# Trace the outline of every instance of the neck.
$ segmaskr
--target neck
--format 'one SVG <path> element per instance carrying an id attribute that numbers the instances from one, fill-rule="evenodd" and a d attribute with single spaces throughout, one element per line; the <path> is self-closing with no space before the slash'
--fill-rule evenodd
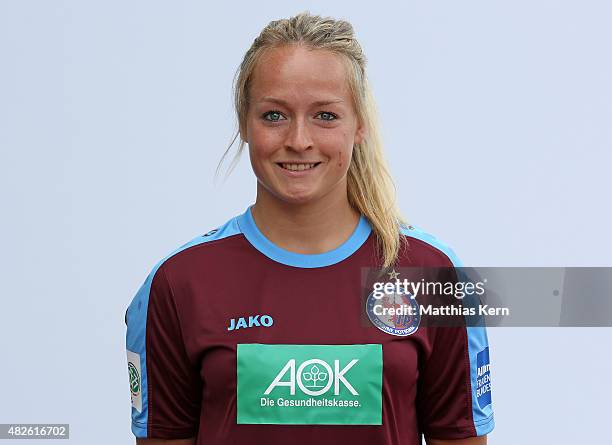
<path id="1" fill-rule="evenodd" d="M 256 202 L 250 210 L 256 225 L 266 238 L 281 248 L 292 252 L 304 254 L 317 254 L 327 252 L 336 248 L 348 239 L 358 224 L 360 216 L 358 212 L 350 206 L 346 193 L 331 193 L 313 202 L 296 204 L 283 201 L 272 195 L 258 183 Z"/>

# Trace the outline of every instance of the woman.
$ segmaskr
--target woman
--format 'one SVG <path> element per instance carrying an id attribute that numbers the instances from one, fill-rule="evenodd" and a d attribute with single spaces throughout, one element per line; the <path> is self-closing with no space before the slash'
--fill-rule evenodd
<path id="1" fill-rule="evenodd" d="M 395 269 L 404 266 L 457 267 L 453 252 L 425 232 L 405 226 L 394 203 L 393 186 L 385 166 L 375 118 L 375 108 L 365 74 L 365 58 L 349 23 L 305 14 L 269 23 L 246 53 L 235 82 L 235 102 L 241 141 L 239 153 L 247 142 L 253 170 L 258 180 L 256 203 L 220 227 L 181 246 L 156 265 L 130 305 L 126 314 L 128 361 L 132 399 L 132 430 L 141 444 L 163 439 L 179 444 L 283 444 L 287 443 L 418 444 L 424 434 L 429 444 L 482 444 L 494 426 L 489 389 L 479 387 L 477 369 L 488 372 L 488 346 L 484 328 L 418 329 L 418 317 L 408 317 L 390 324 L 368 313 L 371 321 L 364 324 L 362 269 L 380 267 L 397 279 Z"/>

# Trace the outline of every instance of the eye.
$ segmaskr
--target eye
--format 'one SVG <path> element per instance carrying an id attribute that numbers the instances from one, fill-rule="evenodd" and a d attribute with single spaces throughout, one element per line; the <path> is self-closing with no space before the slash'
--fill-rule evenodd
<path id="1" fill-rule="evenodd" d="M 275 122 L 279 121 L 281 116 L 282 116 L 281 112 L 276 110 L 272 110 L 267 112 L 262 115 L 263 119 L 271 122 Z M 268 117 L 272 117 L 269 120 Z"/>
<path id="2" fill-rule="evenodd" d="M 329 112 L 322 112 L 318 115 L 322 117 L 322 120 L 328 121 L 332 121 L 337 119 L 338 116 L 333 113 Z"/>

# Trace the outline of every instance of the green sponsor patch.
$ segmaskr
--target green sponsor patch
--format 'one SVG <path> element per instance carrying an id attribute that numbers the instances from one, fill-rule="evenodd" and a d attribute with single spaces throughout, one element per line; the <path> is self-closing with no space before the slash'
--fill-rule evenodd
<path id="1" fill-rule="evenodd" d="M 261 344 L 237 344 L 237 424 L 321 424 L 380 425 L 382 421 L 382 348 L 381 344 L 337 345 L 283 345 Z"/>

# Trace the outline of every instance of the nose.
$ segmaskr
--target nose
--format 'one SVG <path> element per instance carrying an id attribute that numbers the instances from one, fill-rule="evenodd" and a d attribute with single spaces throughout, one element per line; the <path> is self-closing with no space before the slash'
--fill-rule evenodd
<path id="1" fill-rule="evenodd" d="M 310 148 L 312 148 L 313 144 L 308 127 L 308 125 L 304 118 L 296 118 L 291 123 L 288 130 L 285 141 L 285 148 L 297 151 L 304 151 Z"/>

